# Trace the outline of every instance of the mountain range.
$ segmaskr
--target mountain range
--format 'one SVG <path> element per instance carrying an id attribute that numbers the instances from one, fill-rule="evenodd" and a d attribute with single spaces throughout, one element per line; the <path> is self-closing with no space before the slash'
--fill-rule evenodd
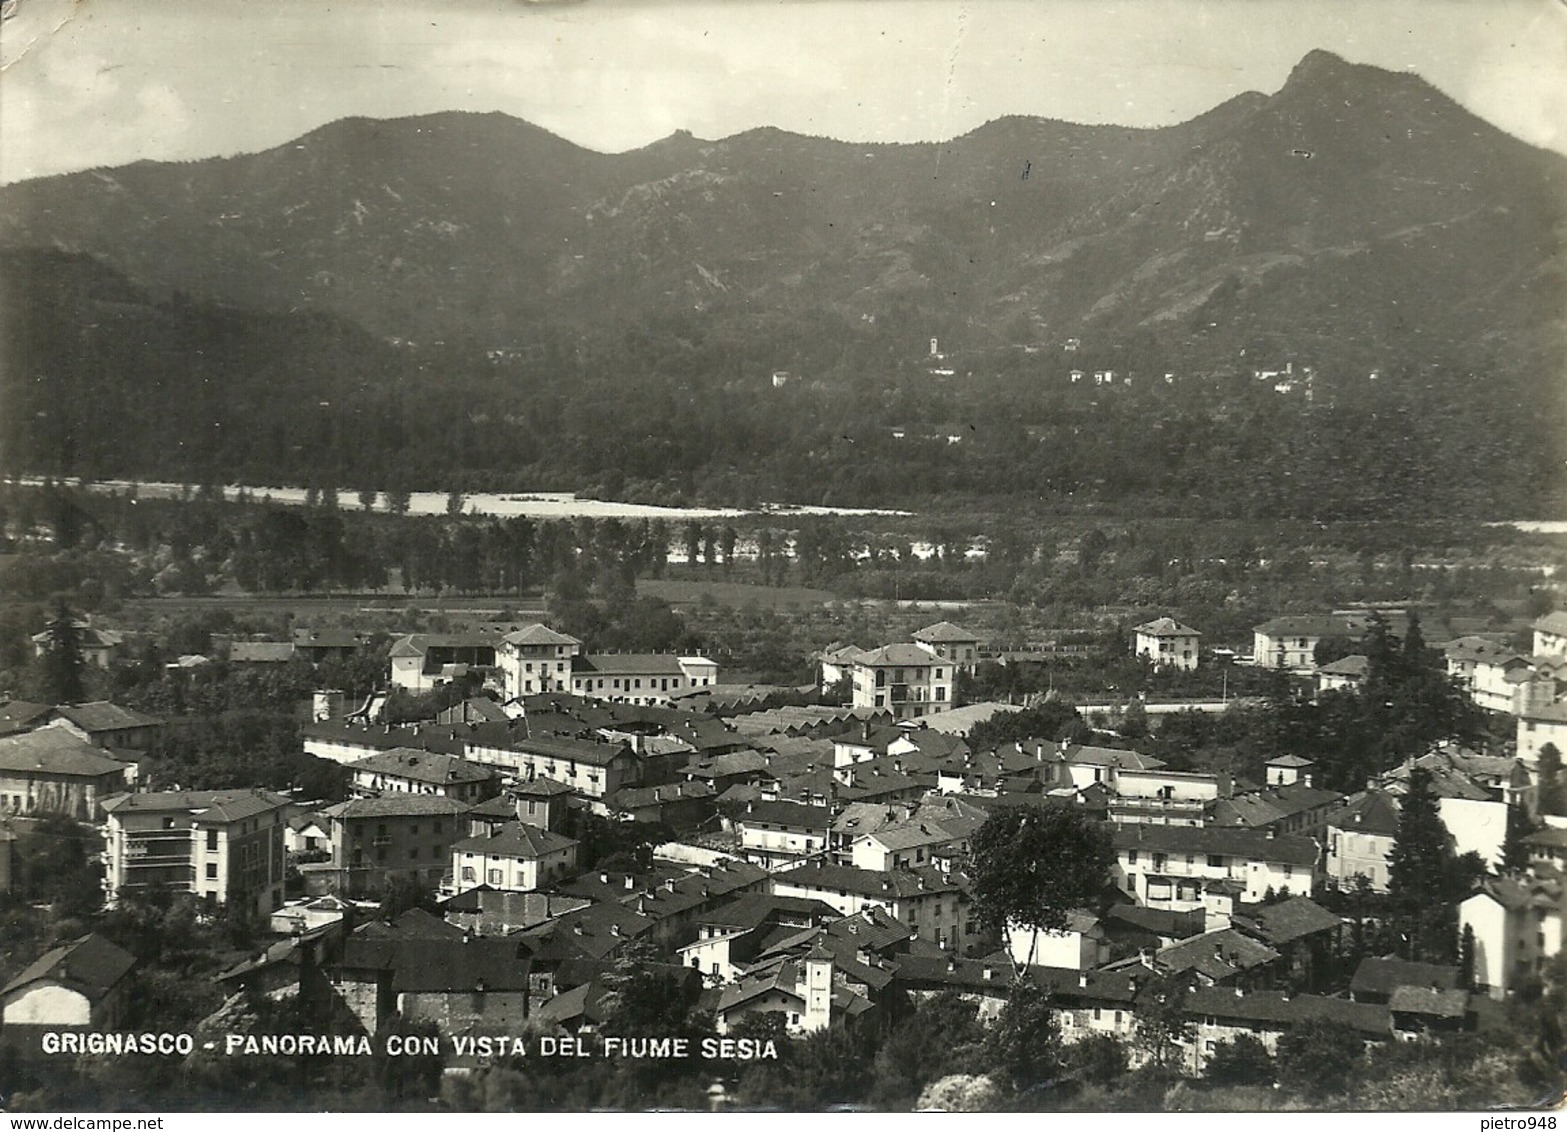
<path id="1" fill-rule="evenodd" d="M 932 336 L 980 369 L 1011 348 L 1043 351 L 1064 369 L 1063 343 L 1136 371 L 1246 371 L 1294 361 L 1349 389 L 1373 370 L 1419 387 L 1446 412 L 1456 397 L 1502 396 L 1538 410 L 1560 406 L 1567 310 L 1561 250 L 1567 227 L 1567 159 L 1504 135 L 1420 79 L 1311 52 L 1275 95 L 1244 94 L 1176 127 L 1137 129 L 1007 117 L 947 142 L 905 145 L 849 143 L 761 129 L 710 142 L 681 133 L 627 154 L 597 154 L 506 115 L 448 113 L 398 120 L 343 119 L 267 152 L 183 163 L 143 163 L 24 182 L 0 189 L 0 255 L 12 290 L 30 278 L 17 257 L 83 257 L 146 305 L 178 302 L 284 320 L 306 316 L 342 323 L 336 337 L 463 350 L 461 366 L 571 343 L 600 343 L 661 329 L 740 344 L 698 353 L 695 376 L 616 354 L 626 389 L 675 388 L 795 367 L 847 387 L 905 369 Z M 8 348 L 5 382 L 58 369 L 63 344 L 39 339 L 13 310 L 5 333 L 35 342 L 25 355 Z M 1035 364 L 1012 382 L 1025 419 L 1047 370 Z"/>

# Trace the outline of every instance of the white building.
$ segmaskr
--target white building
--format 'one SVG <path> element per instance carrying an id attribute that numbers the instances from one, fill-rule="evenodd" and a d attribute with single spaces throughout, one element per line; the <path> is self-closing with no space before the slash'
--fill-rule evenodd
<path id="1" fill-rule="evenodd" d="M 895 720 L 909 719 L 944 711 L 951 707 L 955 671 L 953 663 L 921 645 L 909 644 L 893 644 L 862 654 L 851 662 L 854 707 L 891 711 Z"/>
<path id="2" fill-rule="evenodd" d="M 970 671 L 977 666 L 979 655 L 979 634 L 947 621 L 942 621 L 919 630 L 912 634 L 913 641 L 950 663 L 959 671 Z"/>
<path id="3" fill-rule="evenodd" d="M 1250 903 L 1261 902 L 1269 892 L 1310 896 L 1313 892 L 1319 851 L 1312 838 L 1225 827 L 1200 827 L 1140 824 L 1117 825 L 1112 833 L 1116 857 L 1112 870 L 1117 886 L 1144 906 L 1185 912 L 1204 906 L 1204 894 L 1214 883 L 1231 890 L 1237 899 Z"/>
<path id="4" fill-rule="evenodd" d="M 696 689 L 718 684 L 718 664 L 704 656 L 677 656 L 673 654 L 583 654 L 573 658 L 569 690 L 576 695 L 603 700 L 641 705 L 668 706 L 673 698 Z"/>
<path id="5" fill-rule="evenodd" d="M 217 904 L 245 903 L 264 916 L 282 908 L 285 859 L 284 833 L 290 800 L 282 795 L 255 788 L 220 791 L 180 791 L 125 794 L 106 800 L 106 885 L 114 895 L 158 886 L 191 893 Z"/>
<path id="6" fill-rule="evenodd" d="M 570 691 L 573 659 L 580 654 L 582 642 L 573 637 L 556 631 L 542 624 L 533 624 L 505 634 L 496 649 L 496 660 L 501 672 L 504 691 L 507 700 L 539 693 Z"/>
<path id="7" fill-rule="evenodd" d="M 1488 879 L 1480 890 L 1459 905 L 1459 932 L 1470 927 L 1474 936 L 1474 976 L 1476 989 L 1498 999 L 1507 997 L 1523 977 L 1539 973 L 1545 963 L 1561 953 L 1567 886 L 1558 878 L 1524 881 L 1504 877 Z"/>
<path id="8" fill-rule="evenodd" d="M 1198 667 L 1201 633 L 1166 616 L 1133 627 L 1132 653 L 1159 668 L 1173 668 L 1179 670 L 1192 670 Z"/>
<path id="9" fill-rule="evenodd" d="M 1538 656 L 1548 656 L 1567 657 L 1567 611 L 1555 611 L 1542 617 L 1533 624 L 1533 653 Z"/>
<path id="10" fill-rule="evenodd" d="M 482 886 L 503 891 L 536 891 L 568 876 L 576 870 L 578 842 L 538 826 L 520 822 L 509 823 L 494 835 L 471 837 L 455 843 L 452 848 L 452 892 L 459 892 Z"/>

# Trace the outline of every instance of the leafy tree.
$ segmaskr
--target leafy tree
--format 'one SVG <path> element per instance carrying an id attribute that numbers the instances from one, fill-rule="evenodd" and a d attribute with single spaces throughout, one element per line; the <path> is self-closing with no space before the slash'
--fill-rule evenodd
<path id="1" fill-rule="evenodd" d="M 1470 990 L 1474 990 L 1476 963 L 1476 938 L 1472 925 L 1465 923 L 1460 937 L 1459 952 L 1460 986 Z"/>
<path id="2" fill-rule="evenodd" d="M 1081 723 L 1078 713 L 1070 704 L 1058 701 L 1049 701 L 1017 712 L 1000 712 L 973 727 L 969 739 L 971 748 L 978 750 L 993 749 L 1011 743 L 1035 739 L 1053 742 L 1068 728 Z"/>
<path id="3" fill-rule="evenodd" d="M 378 913 L 381 919 L 389 921 L 394 920 L 405 912 L 418 907 L 433 913 L 436 909 L 435 892 L 417 876 L 411 873 L 400 873 L 389 876 L 383 886 L 380 898 Z"/>
<path id="4" fill-rule="evenodd" d="M 982 1052 L 986 1037 L 985 1027 L 977 1020 L 978 1006 L 954 992 L 943 992 L 921 1001 L 904 1024 L 895 1027 L 878 1050 L 874 1064 L 876 1084 L 872 1100 L 889 1107 L 910 1102 L 927 1083 L 954 1075 L 975 1074 L 987 1068 Z"/>
<path id="5" fill-rule="evenodd" d="M 1007 934 L 1013 925 L 1038 931 L 1064 930 L 1070 910 L 1097 902 L 1103 891 L 1114 856 L 1109 831 L 1077 809 L 1027 806 L 1000 811 L 989 817 L 972 838 L 969 862 L 977 917 L 983 928 Z"/>
<path id="6" fill-rule="evenodd" d="M 77 703 L 85 699 L 84 682 L 85 662 L 74 616 L 63 601 L 57 604 L 55 614 L 47 627 L 48 638 L 43 661 L 44 690 L 49 702 L 63 704 Z"/>
<path id="7" fill-rule="evenodd" d="M 1191 1041 L 1193 1029 L 1185 1011 L 1185 1002 L 1189 988 L 1178 976 L 1163 976 L 1153 980 L 1144 988 L 1138 999 L 1135 1040 L 1138 1047 L 1144 1051 L 1151 1064 L 1162 1067 L 1170 1065 L 1180 1056 L 1179 1050 Z"/>
<path id="8" fill-rule="evenodd" d="M 611 971 L 604 976 L 606 992 L 600 1002 L 603 1019 L 600 1030 L 609 1036 L 638 1036 L 654 1034 L 662 1036 L 692 1035 L 709 1029 L 703 1019 L 693 1014 L 702 986 L 700 978 L 692 978 L 689 970 L 668 964 L 651 944 L 639 940 L 626 946 Z"/>
<path id="9" fill-rule="evenodd" d="M 1057 1076 L 1060 1068 L 1060 1035 L 1047 993 L 1029 978 L 1023 977 L 1013 983 L 1006 1003 L 989 1028 L 984 1047 L 984 1055 L 993 1077 L 1020 1094 L 1027 1093 Z"/>
<path id="10" fill-rule="evenodd" d="M 1541 747 L 1538 758 L 1538 807 L 1541 814 L 1567 816 L 1567 779 L 1563 775 L 1563 756 L 1554 744 L 1548 742 Z"/>
<path id="11" fill-rule="evenodd" d="M 1439 814 L 1438 799 L 1433 789 L 1429 772 L 1417 767 L 1409 775 L 1407 792 L 1401 800 L 1399 824 L 1389 858 L 1389 891 L 1395 900 L 1411 910 L 1440 903 L 1445 894 L 1443 862 L 1449 855 L 1449 834 Z"/>
<path id="12" fill-rule="evenodd" d="M 1530 859 L 1529 847 L 1524 840 L 1533 831 L 1522 806 L 1509 804 L 1501 865 L 1503 871 L 1512 872 L 1522 872 L 1528 868 Z"/>
<path id="13" fill-rule="evenodd" d="M 989 1076 L 959 1075 L 944 1077 L 932 1083 L 920 1095 L 915 1108 L 922 1112 L 934 1111 L 949 1112 L 984 1112 L 995 1111 L 1000 1107 L 1002 1095 Z"/>
<path id="14" fill-rule="evenodd" d="M 1347 1093 L 1358 1069 L 1363 1063 L 1364 1040 L 1357 1030 L 1343 1023 L 1324 1021 L 1311 1021 L 1294 1026 L 1279 1037 L 1276 1072 L 1281 1084 L 1310 1099 L 1319 1100 Z"/>
<path id="15" fill-rule="evenodd" d="M 1064 1064 L 1067 1075 L 1091 1085 L 1106 1085 L 1115 1083 L 1126 1073 L 1129 1065 L 1129 1053 L 1125 1042 L 1113 1035 L 1098 1033 L 1078 1040 L 1065 1047 Z"/>
<path id="16" fill-rule="evenodd" d="M 1261 1040 L 1251 1034 L 1241 1034 L 1232 1039 L 1218 1043 L 1209 1059 L 1204 1072 L 1205 1078 L 1216 1086 L 1263 1086 L 1272 1084 L 1275 1076 L 1274 1060 Z"/>

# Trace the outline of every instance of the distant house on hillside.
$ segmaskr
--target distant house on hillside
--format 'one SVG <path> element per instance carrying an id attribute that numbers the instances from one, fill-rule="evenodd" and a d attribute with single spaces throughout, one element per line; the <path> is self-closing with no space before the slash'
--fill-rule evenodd
<path id="1" fill-rule="evenodd" d="M 1157 667 L 1190 670 L 1198 667 L 1200 632 L 1165 616 L 1134 627 L 1132 652 L 1137 656 L 1149 661 Z"/>
<path id="2" fill-rule="evenodd" d="M 74 621 L 73 626 L 76 632 L 78 648 L 85 663 L 94 667 L 107 668 L 119 658 L 124 644 L 124 637 L 121 633 L 96 628 L 83 621 Z M 43 658 L 52 648 L 53 634 L 49 629 L 31 636 L 36 658 Z"/>

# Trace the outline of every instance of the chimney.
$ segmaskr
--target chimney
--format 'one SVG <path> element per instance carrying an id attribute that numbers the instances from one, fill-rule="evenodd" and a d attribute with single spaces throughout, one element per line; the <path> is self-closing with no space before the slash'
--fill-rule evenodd
<path id="1" fill-rule="evenodd" d="M 1244 988 L 1238 985 L 1234 989 L 1234 993 L 1237 998 L 1243 998 L 1245 994 Z"/>
<path id="2" fill-rule="evenodd" d="M 672 893 L 675 891 L 675 882 L 674 878 L 667 878 L 664 883 L 665 890 Z"/>
<path id="3" fill-rule="evenodd" d="M 1089 977 L 1086 972 L 1082 972 L 1079 974 L 1078 985 L 1079 989 L 1087 989 L 1089 981 Z"/>
<path id="4" fill-rule="evenodd" d="M 612 923 L 609 928 L 611 936 L 619 937 L 623 934 L 618 923 Z"/>
<path id="5" fill-rule="evenodd" d="M 982 976 L 984 980 L 989 981 L 994 979 L 995 972 L 993 967 L 987 965 L 982 970 Z"/>
<path id="6" fill-rule="evenodd" d="M 600 883 L 607 885 L 610 879 L 608 872 L 600 872 L 599 877 Z"/>

